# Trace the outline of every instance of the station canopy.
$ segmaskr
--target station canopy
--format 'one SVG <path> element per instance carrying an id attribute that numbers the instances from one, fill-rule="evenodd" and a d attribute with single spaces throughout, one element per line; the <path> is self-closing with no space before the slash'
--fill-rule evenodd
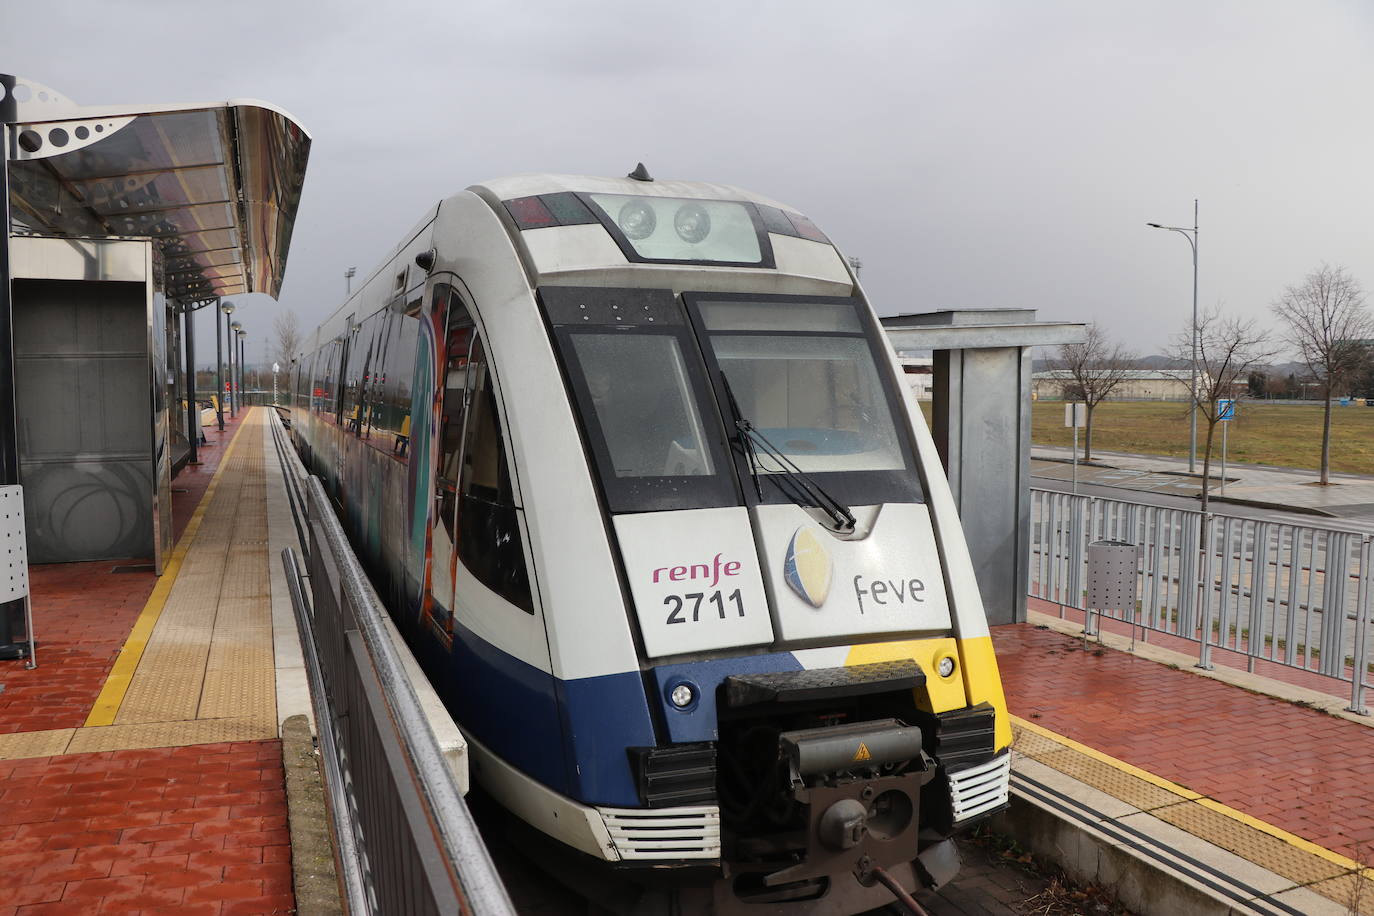
<path id="1" fill-rule="evenodd" d="M 179 105 L 83 107 L 32 81 L 0 75 L 0 108 L 14 124 L 9 166 L 11 233 L 74 237 L 151 237 L 161 252 L 167 293 L 174 301 L 189 302 L 251 292 L 279 294 L 308 159 L 311 137 L 289 114 L 267 103 L 251 100 Z"/>

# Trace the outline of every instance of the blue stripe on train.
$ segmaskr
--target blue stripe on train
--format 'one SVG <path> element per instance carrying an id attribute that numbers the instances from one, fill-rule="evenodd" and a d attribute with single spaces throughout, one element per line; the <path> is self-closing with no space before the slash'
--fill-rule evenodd
<path id="1" fill-rule="evenodd" d="M 658 700 L 672 743 L 718 741 L 717 693 L 719 687 L 729 675 L 802 670 L 803 665 L 789 652 L 726 658 L 655 667 L 652 672 L 658 695 Z M 698 699 L 685 709 L 678 709 L 668 698 L 675 686 L 683 683 L 690 685 Z"/>
<path id="2" fill-rule="evenodd" d="M 563 681 L 518 659 L 455 623 L 453 649 L 451 653 L 430 634 L 420 634 L 421 662 L 459 726 L 507 762 L 553 790 L 585 804 L 637 807 L 641 804 L 625 747 L 654 745 L 655 740 L 641 676 L 634 672 Z"/>

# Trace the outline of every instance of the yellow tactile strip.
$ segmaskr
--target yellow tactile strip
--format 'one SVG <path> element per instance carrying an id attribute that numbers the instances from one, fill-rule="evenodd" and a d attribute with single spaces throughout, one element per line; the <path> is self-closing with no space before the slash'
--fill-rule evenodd
<path id="1" fill-rule="evenodd" d="M 1015 737 L 1013 748 L 1017 753 L 1045 765 L 1264 868 L 1360 914 L 1374 914 L 1374 871 L 1356 862 L 1155 775 L 1139 769 L 1018 717 L 1012 717 Z"/>
<path id="2" fill-rule="evenodd" d="M 1217 811 L 1211 810 L 1189 800 L 1150 811 L 1154 816 L 1225 849 L 1299 884 L 1309 884 L 1344 874 L 1348 871 L 1336 863 L 1294 848 L 1282 839 L 1263 832 Z"/>
<path id="3" fill-rule="evenodd" d="M 0 735 L 0 759 L 249 740 L 276 737 L 275 676 L 266 531 L 266 492 L 263 453 L 266 414 L 255 407 L 243 421 L 124 647 L 106 685 L 84 727 Z"/>

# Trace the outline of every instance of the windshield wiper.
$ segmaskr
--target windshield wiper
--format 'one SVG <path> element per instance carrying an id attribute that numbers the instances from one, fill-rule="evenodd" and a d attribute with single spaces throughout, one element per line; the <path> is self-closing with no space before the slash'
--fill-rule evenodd
<path id="1" fill-rule="evenodd" d="M 814 506 L 825 512 L 833 521 L 837 529 L 846 532 L 853 531 L 856 523 L 854 515 L 849 508 L 830 494 L 818 483 L 792 461 L 743 415 L 726 375 L 722 370 L 721 378 L 733 417 L 740 445 L 747 459 L 758 498 L 763 499 L 758 463 L 759 449 L 775 462 L 792 489 L 784 487 L 772 471 L 769 476 L 793 501 L 802 506 Z"/>

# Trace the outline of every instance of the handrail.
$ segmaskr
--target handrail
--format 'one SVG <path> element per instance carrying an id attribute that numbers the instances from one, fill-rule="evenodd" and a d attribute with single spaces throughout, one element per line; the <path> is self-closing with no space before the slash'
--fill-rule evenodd
<path id="1" fill-rule="evenodd" d="M 273 426 L 302 547 L 308 551 L 309 574 L 302 573 L 293 548 L 282 551 L 288 589 L 299 624 L 331 806 L 346 902 L 350 914 L 372 914 L 390 906 L 403 912 L 449 913 L 454 907 L 477 916 L 514 916 L 514 909 L 406 673 L 406 667 L 386 625 L 385 610 L 351 546 L 318 477 L 308 475 L 277 421 Z M 409 858 L 397 859 L 397 828 L 414 846 Z M 369 836 L 365 824 L 375 825 L 378 834 Z"/>
<path id="2" fill-rule="evenodd" d="M 333 559 L 337 563 L 343 595 L 352 608 L 387 701 L 442 848 L 448 860 L 453 863 L 462 891 L 477 914 L 514 914 L 514 909 L 466 804 L 453 779 L 396 650 L 380 619 L 384 609 L 354 554 L 318 477 L 312 474 L 307 484 L 312 524 L 319 523 Z"/>
<path id="3" fill-rule="evenodd" d="M 326 693 L 314 637 L 311 609 L 303 588 L 303 577 L 300 571 L 295 550 L 287 547 L 281 553 L 289 593 L 297 623 L 310 692 L 319 744 L 326 752 L 321 754 L 324 768 L 324 784 L 329 796 L 331 814 L 338 828 L 335 832 L 339 870 L 343 877 L 343 892 L 349 913 L 365 913 L 371 908 L 363 879 L 356 839 L 356 827 L 345 789 L 346 781 L 340 767 L 337 755 L 327 750 L 336 747 L 338 742 Z"/>

